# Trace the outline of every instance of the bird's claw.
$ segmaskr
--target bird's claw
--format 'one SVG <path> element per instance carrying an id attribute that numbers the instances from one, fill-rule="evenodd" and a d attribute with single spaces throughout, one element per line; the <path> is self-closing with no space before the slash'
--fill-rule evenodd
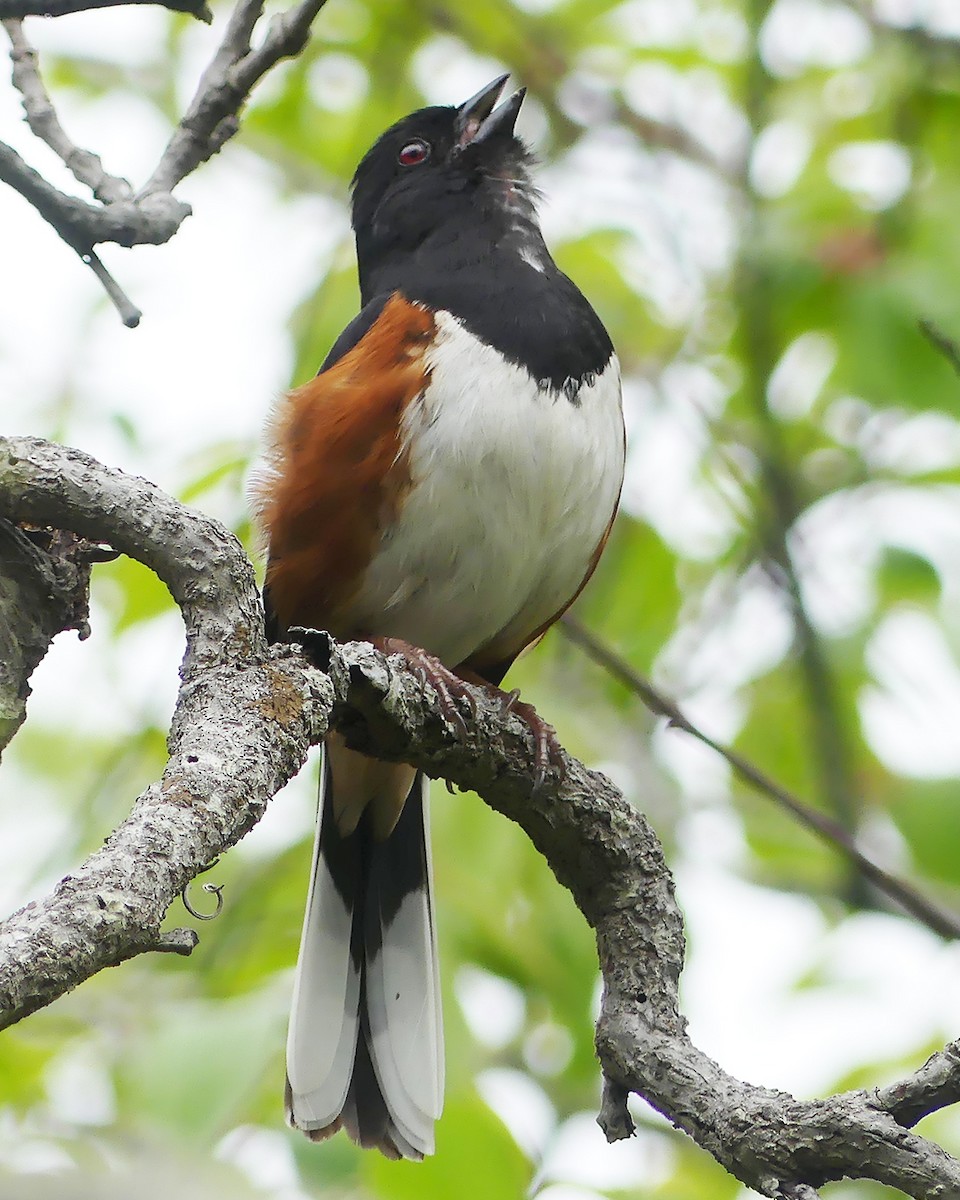
<path id="1" fill-rule="evenodd" d="M 466 740 L 468 736 L 468 727 L 460 708 L 460 702 L 465 701 L 470 710 L 471 718 L 476 719 L 478 711 L 475 697 L 469 685 L 439 660 L 422 649 L 397 638 L 383 637 L 375 640 L 375 645 L 386 655 L 397 654 L 404 658 L 422 684 L 429 684 L 436 693 L 441 713 L 447 723 L 455 727 L 461 740 Z"/>
<path id="2" fill-rule="evenodd" d="M 534 738 L 535 750 L 535 760 L 534 795 L 541 791 L 552 769 L 557 775 L 560 782 L 565 776 L 565 757 L 555 729 L 540 716 L 533 705 L 520 701 L 518 688 L 508 693 L 500 692 L 503 699 L 502 711 L 504 715 L 514 713 L 528 726 Z"/>
<path id="3" fill-rule="evenodd" d="M 466 741 L 469 730 L 460 705 L 465 703 L 474 722 L 478 716 L 477 696 L 468 682 L 445 666 L 440 660 L 420 648 L 397 638 L 380 637 L 373 643 L 386 655 L 398 654 L 405 660 L 423 684 L 429 684 L 436 692 L 441 713 L 448 724 L 456 728 L 461 739 Z M 534 738 L 534 754 L 535 770 L 533 791 L 537 795 L 542 789 L 548 776 L 553 771 L 561 782 L 565 775 L 565 757 L 554 728 L 540 717 L 533 705 L 521 701 L 519 691 L 515 689 L 508 693 L 485 680 L 477 680 L 499 702 L 502 716 L 515 714 L 526 724 Z"/>

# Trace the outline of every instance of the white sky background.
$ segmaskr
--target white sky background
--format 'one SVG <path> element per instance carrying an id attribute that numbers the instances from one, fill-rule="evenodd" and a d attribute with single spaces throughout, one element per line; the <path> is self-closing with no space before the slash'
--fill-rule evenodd
<path id="1" fill-rule="evenodd" d="M 345 212 L 325 197 L 281 201 L 273 171 L 244 148 L 242 135 L 178 190 L 195 212 L 164 248 L 103 248 L 103 259 L 145 315 L 137 331 L 125 330 L 90 272 L 18 196 L 0 188 L 0 432 L 59 436 L 115 466 L 146 475 L 172 492 L 190 480 L 190 456 L 217 441 L 254 442 L 271 402 L 288 383 L 293 351 L 285 323 L 349 234 Z M 736 819 L 722 804 L 729 782 L 725 768 L 678 734 L 663 734 L 656 747 L 697 803 L 685 825 L 677 888 L 689 921 L 691 952 L 683 986 L 694 1041 L 736 1075 L 810 1096 L 861 1060 L 905 1054 L 957 1032 L 960 953 L 906 922 L 875 915 L 852 917 L 833 927 L 804 899 L 754 888 L 737 878 L 746 856 Z M 598 134 L 542 173 L 547 241 L 612 218 L 635 234 L 631 276 L 666 323 L 682 323 L 700 300 L 703 273 L 723 269 L 736 235 L 718 188 L 680 163 L 649 170 L 613 137 Z M 723 406 L 725 386 L 704 367 L 691 364 L 664 377 L 655 395 L 645 383 L 630 385 L 631 467 L 624 502 L 686 553 L 710 555 L 731 535 L 730 517 L 700 481 L 698 470 L 710 412 Z M 29 719 L 55 727 L 65 722 L 121 738 L 150 713 L 161 725 L 173 707 L 182 637 L 175 613 L 131 631 L 112 646 L 93 638 L 61 637 L 35 676 Z M 922 614 L 893 614 L 876 635 L 869 659 L 877 684 L 864 698 L 865 725 L 886 762 L 907 774 L 953 776 L 959 772 L 960 675 L 940 630 Z M 960 588 L 960 529 L 951 500 L 905 511 L 895 496 L 878 494 L 863 506 L 807 514 L 803 546 L 811 605 L 824 622 L 857 621 L 870 606 L 869 569 L 886 543 L 912 546 L 935 562 L 949 598 Z M 557 1129 L 549 1102 L 535 1081 L 487 1075 L 481 1091 L 530 1150 L 542 1155 L 549 1200 L 589 1200 L 593 1188 L 657 1183 L 669 1165 L 669 1145 L 648 1140 L 609 1149 L 588 1120 Z M 784 653 L 784 616 L 758 584 L 694 650 L 681 639 L 664 651 L 665 670 L 682 658 L 688 708 L 724 737 L 738 728 L 736 689 Z M 22 903 L 42 884 L 31 867 L 70 816 L 63 797 L 44 795 L 13 745 L 0 773 L 0 908 Z M 167 134 L 155 112 L 132 99 L 97 106 L 59 97 L 67 132 L 101 153 L 107 167 L 140 182 L 155 163 Z M 29 25 L 37 45 L 141 64 L 163 43 L 163 13 L 122 8 Z M 829 37 L 798 46 L 771 21 L 764 53 L 786 73 L 803 69 L 798 53 L 854 65 L 870 40 L 849 9 L 803 3 L 808 22 L 828 11 Z M 826 383 L 834 356 L 827 336 L 818 334 L 784 356 L 773 399 L 784 419 L 804 414 Z M 456 102 L 500 70 L 497 63 L 469 60 L 440 38 L 416 66 L 428 102 Z M 898 150 L 873 146 L 838 158 L 836 180 L 873 206 L 889 202 L 906 183 Z M 751 177 L 765 195 L 789 189 L 804 165 L 806 132 L 788 124 L 764 137 Z M 295 784 L 236 854 L 301 837 L 311 818 L 311 788 Z M 220 1147 L 263 1185 L 293 1195 L 282 1141 L 246 1139 L 243 1152 Z M 932 442 L 952 463 L 960 453 L 957 426 L 928 437 L 907 417 L 886 431 L 880 453 L 922 460 Z M 518 998 L 502 991 L 480 1007 L 469 1000 L 487 985 L 475 976 L 461 982 L 467 1020 L 484 1040 L 514 1018 Z M 11 88 L 0 86 L 0 133 L 45 171 Z M 632 5 L 666 44 L 695 9 L 690 3 Z M 668 80 L 635 80 L 638 102 L 683 110 Z M 208 57 L 223 23 L 196 29 L 194 70 Z M 714 105 L 718 134 L 734 152 L 739 130 L 722 106 Z M 236 518 L 230 502 L 213 494 L 207 508 L 229 522 Z M 531 104 L 525 132 L 535 142 L 543 118 Z M 907 1 L 884 0 L 892 18 L 907 21 Z M 813 960 L 820 970 L 816 984 L 795 988 Z M 118 415 L 137 427 L 135 446 L 119 431 Z M 947 0 L 926 12 L 931 22 L 949 19 Z M 736 48 L 737 30 L 725 29 L 726 45 Z M 590 168 L 602 156 L 606 178 Z"/>

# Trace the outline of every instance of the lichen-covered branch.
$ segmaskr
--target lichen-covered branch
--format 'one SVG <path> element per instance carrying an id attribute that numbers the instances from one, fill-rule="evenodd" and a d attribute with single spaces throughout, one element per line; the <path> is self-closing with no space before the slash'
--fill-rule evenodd
<path id="1" fill-rule="evenodd" d="M 909 1078 L 879 1089 L 877 1096 L 880 1103 L 901 1125 L 912 1127 L 926 1115 L 960 1101 L 960 1039 L 949 1044 L 941 1051 L 934 1054 Z"/>
<path id="2" fill-rule="evenodd" d="M 236 540 L 220 526 L 187 509 L 148 483 L 107 469 L 85 455 L 31 439 L 0 440 L 0 516 L 60 526 L 109 543 L 149 565 L 166 582 L 185 617 L 187 650 L 165 775 L 138 799 L 130 816 L 98 851 L 52 892 L 0 924 L 0 1024 L 14 1021 L 100 970 L 146 949 L 189 951 L 189 931 L 160 932 L 166 908 L 187 881 L 254 824 L 272 794 L 299 769 L 310 743 L 335 726 L 353 747 L 413 763 L 478 794 L 523 828 L 595 930 L 604 988 L 596 1042 L 605 1081 L 601 1119 L 611 1141 L 633 1129 L 625 1102 L 632 1091 L 644 1097 L 748 1186 L 768 1197 L 811 1200 L 822 1183 L 844 1177 L 874 1179 L 922 1200 L 960 1195 L 960 1162 L 908 1128 L 921 1114 L 956 1099 L 960 1067 L 955 1047 L 949 1047 L 899 1086 L 807 1101 L 738 1081 L 691 1043 L 679 1005 L 678 986 L 684 959 L 683 924 L 660 844 L 646 821 L 604 777 L 564 754 L 562 771 L 539 789 L 529 727 L 481 690 L 474 690 L 475 712 L 464 712 L 466 731 L 442 717 L 433 695 L 400 658 L 386 658 L 367 643 L 336 644 L 324 634 L 304 634 L 304 647 L 267 647 L 252 572 Z"/>
<path id="3" fill-rule="evenodd" d="M 264 636 L 262 614 L 252 569 L 236 538 L 220 526 L 187 509 L 146 481 L 108 469 L 84 454 L 33 439 L 0 440 L 0 516 L 71 531 L 93 540 L 105 542 L 151 567 L 169 587 L 183 615 L 188 639 L 180 692 L 169 741 L 170 759 L 162 780 L 140 795 L 129 817 L 97 852 L 49 894 L 0 925 L 0 1027 L 51 1001 L 97 971 L 147 949 L 171 948 L 159 931 L 164 914 L 185 883 L 257 822 L 271 796 L 298 770 L 311 743 L 322 733 L 331 702 L 329 683 L 285 650 L 270 652 Z"/>
<path id="4" fill-rule="evenodd" d="M 169 588 L 184 617 L 188 649 L 182 672 L 185 686 L 191 683 L 193 669 L 199 666 L 219 666 L 264 659 L 266 652 L 259 599 L 251 566 L 236 538 L 219 524 L 186 507 L 146 480 L 107 468 L 83 452 L 33 438 L 0 438 L 0 516 L 45 527 L 67 529 L 97 543 L 106 543 L 151 568 Z"/>
<path id="5" fill-rule="evenodd" d="M 160 931 L 167 909 L 188 881 L 256 824 L 271 797 L 299 769 L 329 707 L 329 685 L 292 656 L 275 656 L 241 665 L 234 660 L 196 670 L 181 691 L 170 741 L 170 758 L 162 779 L 140 794 L 129 817 L 109 837 L 104 846 L 58 884 L 54 890 L 0 924 L 0 1029 L 49 1003 L 100 970 L 147 950 L 191 949 L 196 939 L 186 931 Z"/>

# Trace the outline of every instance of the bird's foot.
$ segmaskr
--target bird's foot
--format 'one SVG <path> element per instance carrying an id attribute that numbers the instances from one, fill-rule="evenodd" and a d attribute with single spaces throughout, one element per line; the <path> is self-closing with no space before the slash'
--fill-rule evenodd
<path id="1" fill-rule="evenodd" d="M 471 671 L 465 671 L 463 676 L 452 671 L 438 659 L 424 650 L 393 636 L 373 639 L 373 644 L 386 655 L 397 654 L 404 658 L 422 683 L 430 685 L 436 692 L 441 713 L 448 723 L 457 728 L 462 739 L 468 738 L 468 727 L 461 708 L 465 704 L 473 721 L 479 716 L 476 697 L 471 685 L 479 686 L 498 702 L 502 715 L 515 714 L 527 725 L 534 739 L 534 758 L 535 764 L 534 793 L 541 790 L 549 773 L 553 770 L 561 782 L 565 775 L 564 753 L 554 728 L 541 717 L 533 705 L 520 701 L 518 689 L 506 692 Z"/>
<path id="2" fill-rule="evenodd" d="M 449 669 L 438 659 L 424 650 L 398 638 L 390 637 L 379 637 L 372 640 L 374 645 L 386 655 L 399 655 L 404 658 L 420 681 L 431 686 L 437 694 L 440 711 L 447 722 L 456 727 L 462 739 L 467 739 L 468 728 L 460 706 L 465 702 L 473 719 L 477 717 L 478 710 L 475 697 L 466 681 Z"/>
<path id="3" fill-rule="evenodd" d="M 508 693 L 491 685 L 487 685 L 501 698 L 503 715 L 514 713 L 528 726 L 534 738 L 536 771 L 534 782 L 534 793 L 540 792 L 551 769 L 557 773 L 558 779 L 562 782 L 566 774 L 564 753 L 555 729 L 540 716 L 533 705 L 520 701 L 519 689 L 514 689 Z"/>

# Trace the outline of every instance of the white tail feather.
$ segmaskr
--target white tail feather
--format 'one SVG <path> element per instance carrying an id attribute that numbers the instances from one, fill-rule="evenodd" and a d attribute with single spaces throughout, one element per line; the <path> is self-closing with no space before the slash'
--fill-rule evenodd
<path id="1" fill-rule="evenodd" d="M 341 1112 L 352 1075 L 359 1025 L 360 977 L 350 955 L 353 914 L 340 895 L 320 852 L 320 841 L 326 773 L 321 766 L 321 791 L 314 842 L 311 878 L 300 944 L 287 1041 L 287 1074 L 292 1095 L 291 1116 L 297 1126 L 306 1130 L 321 1129 L 335 1120 Z"/>

